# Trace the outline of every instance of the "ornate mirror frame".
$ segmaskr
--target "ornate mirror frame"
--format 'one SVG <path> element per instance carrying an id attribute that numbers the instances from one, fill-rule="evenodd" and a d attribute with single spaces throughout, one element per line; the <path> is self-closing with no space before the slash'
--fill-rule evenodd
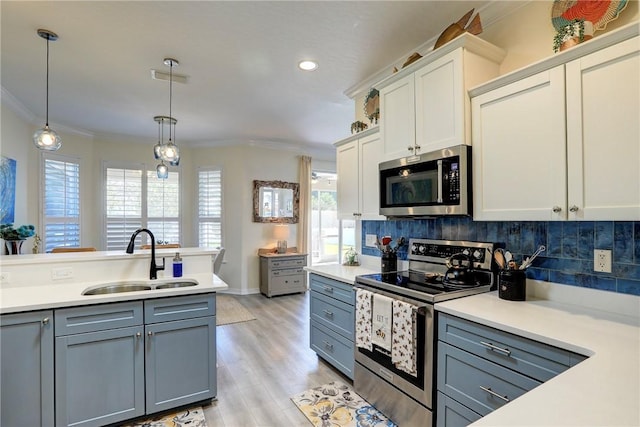
<path id="1" fill-rule="evenodd" d="M 267 181 L 253 180 L 253 222 L 270 223 L 287 223 L 291 224 L 298 223 L 299 213 L 299 185 L 300 184 L 280 181 Z M 262 216 L 260 207 L 261 195 L 261 190 L 269 188 L 278 189 L 288 189 L 292 190 L 292 216 L 284 216 L 280 217 L 268 216 Z"/>

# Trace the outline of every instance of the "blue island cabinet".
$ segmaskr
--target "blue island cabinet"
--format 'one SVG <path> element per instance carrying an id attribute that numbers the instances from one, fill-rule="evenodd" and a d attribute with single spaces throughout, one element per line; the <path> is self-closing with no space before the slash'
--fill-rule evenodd
<path id="1" fill-rule="evenodd" d="M 54 356 L 53 311 L 41 311 L 2 315 L 0 319 L 0 397 L 0 425 L 4 427 L 16 427 L 33 426 L 48 427 L 54 425 Z"/>
<path id="2" fill-rule="evenodd" d="M 215 397 L 216 391 L 215 318 L 215 293 L 106 304 L 55 310 L 55 352 L 56 426 L 99 426 L 119 422 Z"/>

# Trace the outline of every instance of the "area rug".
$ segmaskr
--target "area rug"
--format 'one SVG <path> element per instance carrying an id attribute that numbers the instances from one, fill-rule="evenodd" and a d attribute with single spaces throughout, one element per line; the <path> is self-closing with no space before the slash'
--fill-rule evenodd
<path id="1" fill-rule="evenodd" d="M 352 390 L 349 386 L 337 381 L 308 390 L 290 398 L 313 425 L 317 427 L 396 427 L 398 426 L 377 410 Z"/>
<path id="2" fill-rule="evenodd" d="M 218 326 L 254 320 L 256 319 L 254 315 L 241 304 L 233 297 L 228 295 L 217 294 L 216 299 L 216 322 Z"/>
<path id="3" fill-rule="evenodd" d="M 207 427 L 206 421 L 202 407 L 194 407 L 188 409 L 162 415 L 158 415 L 150 418 L 121 426 L 122 427 Z"/>

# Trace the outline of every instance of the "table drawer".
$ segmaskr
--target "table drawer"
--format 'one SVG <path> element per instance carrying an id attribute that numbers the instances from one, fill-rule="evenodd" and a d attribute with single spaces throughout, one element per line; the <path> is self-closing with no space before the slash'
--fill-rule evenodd
<path id="1" fill-rule="evenodd" d="M 353 342 L 348 340 L 337 333 L 326 328 L 314 320 L 310 321 L 310 346 L 315 352 L 351 379 L 353 379 L 354 361 L 354 347 Z"/>
<path id="2" fill-rule="evenodd" d="M 585 357 L 565 350 L 482 325 L 443 313 L 439 313 L 438 320 L 438 339 L 488 360 L 509 368 L 543 382 L 548 380 L 585 359 Z"/>
<path id="3" fill-rule="evenodd" d="M 461 350 L 439 340 L 438 345 L 438 390 L 444 393 L 475 412 L 483 416 L 502 406 L 542 383 L 506 368 L 502 366 Z"/>
<path id="4" fill-rule="evenodd" d="M 311 291 L 310 302 L 310 307 L 311 319 L 319 323 L 328 328 L 337 332 L 346 338 L 352 341 L 354 340 L 354 326 L 355 320 L 354 307 L 341 301 L 326 296 L 315 291 Z"/>
<path id="5" fill-rule="evenodd" d="M 311 289 L 321 294 L 334 298 L 351 305 L 355 305 L 355 291 L 352 285 L 315 274 L 309 274 L 310 288 Z"/>
<path id="6" fill-rule="evenodd" d="M 305 272 L 303 268 L 285 268 L 287 269 L 272 270 L 271 273 L 272 277 L 294 276 L 299 275 L 297 276 L 302 276 L 306 273 Z"/>
<path id="7" fill-rule="evenodd" d="M 58 309 L 54 311 L 54 324 L 55 336 L 61 336 L 82 333 L 93 332 L 111 329 L 142 325 L 143 321 L 143 304 L 140 300 L 131 302 L 113 303 L 76 307 Z"/>
<path id="8" fill-rule="evenodd" d="M 306 266 L 306 257 L 299 257 L 297 258 L 290 258 L 279 260 L 272 259 L 270 262 L 272 269 L 290 268 L 297 267 L 302 267 Z"/>

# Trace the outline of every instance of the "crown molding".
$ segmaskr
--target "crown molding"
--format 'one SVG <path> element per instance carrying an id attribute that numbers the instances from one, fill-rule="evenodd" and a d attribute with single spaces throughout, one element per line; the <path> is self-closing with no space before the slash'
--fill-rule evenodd
<path id="1" fill-rule="evenodd" d="M 433 51 L 433 47 L 439 36 L 433 37 L 416 48 L 411 50 L 369 77 L 363 81 L 359 82 L 348 88 L 343 93 L 348 97 L 355 100 L 358 96 L 363 96 L 368 92 L 371 87 L 390 76 L 394 67 L 401 69 L 403 64 L 409 56 L 416 52 L 424 56 Z M 493 1 L 485 6 L 477 10 L 477 14 L 481 14 L 484 29 L 489 28 L 504 17 L 511 14 L 535 0 L 527 0 L 525 1 Z"/>

